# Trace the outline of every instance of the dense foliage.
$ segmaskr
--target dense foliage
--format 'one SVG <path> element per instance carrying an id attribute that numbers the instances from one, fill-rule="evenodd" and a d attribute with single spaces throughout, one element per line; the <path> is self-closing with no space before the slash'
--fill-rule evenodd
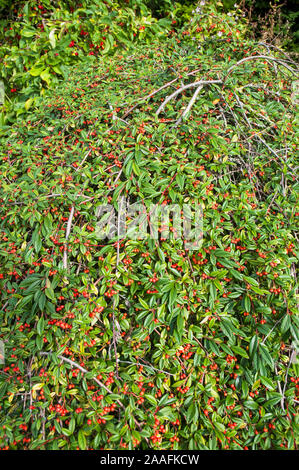
<path id="1" fill-rule="evenodd" d="M 295 449 L 298 432 L 295 411 L 298 394 L 296 291 L 297 233 L 298 220 L 296 167 L 297 161 L 296 106 L 290 94 L 297 67 L 284 52 L 247 40 L 245 23 L 206 6 L 197 9 L 191 22 L 181 31 L 171 33 L 162 43 L 159 39 L 107 57 L 99 57 L 69 69 L 64 82 L 25 118 L 4 132 L 0 151 L 1 197 L 0 257 L 2 266 L 0 276 L 2 317 L 0 336 L 5 346 L 5 362 L 0 372 L 0 447 L 10 449 Z M 163 239 L 97 239 L 97 206 L 108 202 L 117 209 L 122 194 L 134 202 L 141 202 L 147 210 L 152 203 L 167 204 L 201 203 L 203 207 L 203 246 L 198 250 L 188 250 L 181 238 Z M 197 98 L 188 112 L 184 112 L 196 92 Z"/>
<path id="2" fill-rule="evenodd" d="M 2 106 L 2 94 L 0 85 L 0 126 L 13 123 L 17 117 L 25 114 L 28 110 L 38 104 L 39 99 L 47 90 L 55 87 L 64 78 L 68 66 L 90 60 L 90 56 L 94 57 L 111 55 L 120 50 L 125 50 L 140 40 L 149 43 L 158 36 L 161 40 L 174 30 L 187 24 L 194 15 L 194 0 L 188 0 L 61 0 L 41 0 L 37 2 L 33 0 L 0 0 L 0 80 L 4 83 L 5 95 L 4 106 Z M 269 2 L 248 0 L 240 3 L 242 14 L 246 16 L 253 35 L 279 46 L 283 45 L 298 50 L 298 31 L 296 27 L 297 12 L 287 1 L 282 5 L 275 0 L 269 7 Z M 225 0 L 222 5 L 217 1 L 217 8 L 229 14 L 235 14 L 235 0 Z"/>
<path id="3" fill-rule="evenodd" d="M 10 2 L 10 9 L 8 15 L 5 2 L 2 14 L 0 40 L 0 77 L 4 82 L 6 94 L 6 100 L 0 118 L 0 125 L 13 122 L 15 117 L 24 113 L 37 102 L 40 95 L 44 95 L 46 89 L 56 86 L 59 81 L 63 79 L 67 66 L 87 60 L 92 56 L 111 55 L 117 49 L 125 49 L 137 40 L 150 40 L 154 37 L 164 37 L 171 27 L 171 18 L 165 18 L 156 19 L 152 16 L 150 11 L 142 1 L 101 0 L 63 1 L 43 0 L 38 3 L 34 0 L 29 0 L 25 2 Z"/>

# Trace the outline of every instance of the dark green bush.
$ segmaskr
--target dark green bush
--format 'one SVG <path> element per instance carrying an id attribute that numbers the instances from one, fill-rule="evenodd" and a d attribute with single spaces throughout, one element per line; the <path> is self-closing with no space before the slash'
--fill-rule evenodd
<path id="1" fill-rule="evenodd" d="M 158 40 L 68 69 L 64 82 L 33 111 L 2 134 L 0 154 L 0 249 L 1 339 L 4 345 L 5 361 L 0 371 L 0 446 L 4 449 L 296 449 L 299 425 L 294 411 L 298 398 L 296 267 L 298 256 L 297 159 L 296 110 L 291 91 L 297 67 L 280 51 L 267 49 L 247 38 L 244 23 L 210 8 L 195 13 L 193 20 L 181 33 L 174 33 L 165 41 Z M 199 250 L 186 249 L 184 237 L 134 239 L 127 237 L 100 240 L 97 236 L 97 207 L 108 202 L 117 210 L 122 195 L 150 210 L 152 204 L 203 205 L 203 243 Z M 197 98 L 187 114 L 182 115 L 197 91 Z"/>

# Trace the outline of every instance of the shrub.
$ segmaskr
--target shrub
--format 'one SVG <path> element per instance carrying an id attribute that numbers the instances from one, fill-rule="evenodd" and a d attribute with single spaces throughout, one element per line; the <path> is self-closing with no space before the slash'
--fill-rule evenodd
<path id="1" fill-rule="evenodd" d="M 294 66 L 282 52 L 264 47 L 244 38 L 247 30 L 232 17 L 199 8 L 187 28 L 164 41 L 139 46 L 134 50 L 70 69 L 66 79 L 26 121 L 16 123 L 1 141 L 1 278 L 2 314 L 1 337 L 5 346 L 5 363 L 1 371 L 1 436 L 3 448 L 48 449 L 263 449 L 296 448 L 297 433 L 295 411 L 298 388 L 296 290 L 297 237 L 296 166 L 295 104 L 290 100 Z M 148 213 L 151 203 L 203 205 L 203 243 L 199 250 L 188 250 L 182 238 L 138 239 L 127 238 L 97 239 L 97 207 L 107 202 L 118 209 L 122 194 L 134 202 L 142 202 Z"/>
<path id="2" fill-rule="evenodd" d="M 0 77 L 4 82 L 6 93 L 6 100 L 0 115 L 0 125 L 10 124 L 19 116 L 25 113 L 38 102 L 39 96 L 43 96 L 48 88 L 54 88 L 64 77 L 66 67 L 80 62 L 84 62 L 102 55 L 113 54 L 116 49 L 125 49 L 137 40 L 150 41 L 154 36 L 165 37 L 171 23 L 170 18 L 162 18 L 158 20 L 152 16 L 150 11 L 143 2 L 125 2 L 114 0 L 84 0 L 76 2 L 43 0 L 36 4 L 35 0 L 29 0 L 25 2 L 13 2 L 8 9 L 4 3 L 3 17 L 0 21 L 1 26 L 0 45 Z"/>

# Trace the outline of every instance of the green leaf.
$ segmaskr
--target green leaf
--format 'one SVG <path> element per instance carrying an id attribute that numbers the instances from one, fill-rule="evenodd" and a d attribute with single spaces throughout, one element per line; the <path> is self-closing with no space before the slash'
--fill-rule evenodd
<path id="1" fill-rule="evenodd" d="M 271 366 L 271 368 L 274 368 L 274 363 L 273 359 L 270 354 L 266 346 L 261 344 L 260 343 L 259 350 L 260 348 L 260 353 L 263 359 L 267 364 Z"/>
<path id="2" fill-rule="evenodd" d="M 234 352 L 234 353 L 239 355 L 245 358 L 249 358 L 249 357 L 246 351 L 242 348 L 238 346 L 231 346 L 231 348 Z"/>
<path id="3" fill-rule="evenodd" d="M 145 394 L 144 397 L 153 405 L 157 406 L 157 401 L 155 397 L 149 394 Z"/>
<path id="4" fill-rule="evenodd" d="M 274 391 L 276 389 L 276 385 L 272 382 L 272 380 L 266 377 L 262 376 L 260 378 L 262 384 L 268 388 L 269 390 Z"/>
<path id="5" fill-rule="evenodd" d="M 36 35 L 36 31 L 32 29 L 24 29 L 22 30 L 21 31 L 21 35 L 24 37 L 28 38 L 32 37 Z"/>
<path id="6" fill-rule="evenodd" d="M 245 407 L 250 409 L 253 410 L 257 410 L 259 408 L 259 404 L 256 402 L 252 400 L 247 400 L 243 402 Z"/>
<path id="7" fill-rule="evenodd" d="M 259 286 L 258 282 L 254 279 L 250 277 L 244 275 L 243 278 L 244 276 L 244 280 L 246 280 L 246 282 L 252 286 L 257 286 L 257 287 Z"/>
<path id="8" fill-rule="evenodd" d="M 285 314 L 285 315 L 281 323 L 281 331 L 282 333 L 286 333 L 286 331 L 288 331 L 291 325 L 291 321 L 290 316 L 289 314 Z"/>
<path id="9" fill-rule="evenodd" d="M 254 335 L 251 340 L 249 346 L 249 352 L 251 356 L 257 351 L 258 341 L 259 343 L 258 336 L 256 335 Z"/>
<path id="10" fill-rule="evenodd" d="M 51 30 L 49 34 L 49 41 L 51 45 L 51 46 L 53 49 L 57 46 L 56 45 L 55 28 Z"/>
<path id="11" fill-rule="evenodd" d="M 52 287 L 47 288 L 45 290 L 45 294 L 50 300 L 54 301 L 55 299 L 55 295 L 54 291 Z"/>
<path id="12" fill-rule="evenodd" d="M 47 83 L 48 87 L 50 85 L 51 77 L 49 70 L 49 68 L 45 69 L 40 75 L 40 78 Z"/>
<path id="13" fill-rule="evenodd" d="M 83 430 L 80 429 L 78 433 L 78 440 L 79 448 L 82 450 L 86 450 L 87 446 L 86 438 L 84 434 Z"/>

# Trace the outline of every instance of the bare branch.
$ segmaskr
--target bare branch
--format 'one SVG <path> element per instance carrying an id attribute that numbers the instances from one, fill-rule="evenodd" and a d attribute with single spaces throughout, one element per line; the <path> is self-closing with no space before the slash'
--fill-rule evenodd
<path id="1" fill-rule="evenodd" d="M 156 112 L 157 117 L 164 108 L 169 101 L 170 101 L 179 94 L 188 89 L 205 85 L 214 84 L 220 84 L 223 82 L 220 80 L 201 80 L 183 86 L 178 89 L 173 93 L 166 98 L 160 106 Z"/>
<path id="2" fill-rule="evenodd" d="M 173 127 L 174 128 L 178 126 L 182 121 L 184 118 L 190 111 L 193 105 L 194 104 L 199 93 L 203 87 L 203 85 L 199 85 L 189 102 L 188 105 L 182 114 L 176 122 Z"/>
<path id="3" fill-rule="evenodd" d="M 273 61 L 278 63 L 286 68 L 290 71 L 295 74 L 298 74 L 298 71 L 296 71 L 291 67 L 286 64 L 284 60 L 276 58 L 271 56 L 263 55 L 255 55 L 257 56 L 252 56 L 241 59 L 241 60 L 234 64 L 229 68 L 223 81 L 225 82 L 228 77 L 233 69 L 243 63 L 250 60 L 262 59 L 267 60 Z"/>
<path id="4" fill-rule="evenodd" d="M 70 234 L 72 221 L 74 213 L 74 206 L 72 206 L 67 224 L 66 237 L 66 242 L 64 248 L 63 261 L 63 265 L 64 269 L 66 269 L 68 268 L 67 255 L 67 241 L 69 237 Z"/>

